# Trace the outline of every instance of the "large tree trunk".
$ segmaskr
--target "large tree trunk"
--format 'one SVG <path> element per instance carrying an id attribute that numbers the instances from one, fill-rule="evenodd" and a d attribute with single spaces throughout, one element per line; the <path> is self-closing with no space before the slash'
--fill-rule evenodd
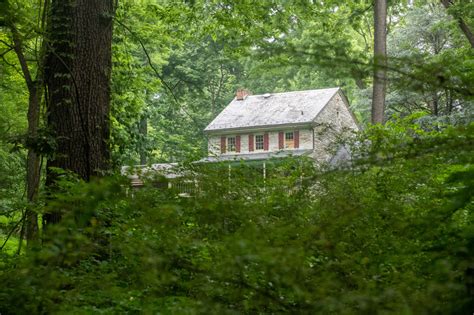
<path id="1" fill-rule="evenodd" d="M 375 0 L 374 13 L 374 74 L 372 106 L 372 123 L 383 123 L 384 121 L 386 85 L 386 47 L 387 25 L 386 18 L 387 20 L 387 0 Z"/>
<path id="2" fill-rule="evenodd" d="M 50 32 L 50 43 L 47 55 L 45 78 L 48 90 L 48 125 L 54 133 L 57 144 L 55 155 L 47 164 L 47 185 L 53 185 L 55 178 L 52 167 L 70 171 L 85 180 L 89 180 L 91 176 L 100 175 L 109 168 L 109 123 L 111 55 L 113 0 L 53 0 L 51 9 Z M 53 223 L 60 220 L 60 213 L 45 214 L 45 223 Z"/>

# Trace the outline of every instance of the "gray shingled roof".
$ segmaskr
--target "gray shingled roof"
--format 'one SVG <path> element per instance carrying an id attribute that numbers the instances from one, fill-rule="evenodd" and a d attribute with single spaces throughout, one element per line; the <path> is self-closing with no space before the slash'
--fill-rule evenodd
<path id="1" fill-rule="evenodd" d="M 275 125 L 311 123 L 319 113 L 337 92 L 339 88 L 324 89 L 301 91 L 278 93 L 259 95 L 252 95 L 240 101 L 235 99 L 204 129 L 209 132 L 225 129 L 236 129 Z"/>

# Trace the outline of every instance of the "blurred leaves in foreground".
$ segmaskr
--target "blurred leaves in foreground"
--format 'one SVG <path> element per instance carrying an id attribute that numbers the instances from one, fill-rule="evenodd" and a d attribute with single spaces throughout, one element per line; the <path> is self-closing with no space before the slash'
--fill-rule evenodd
<path id="1" fill-rule="evenodd" d="M 189 165 L 184 167 L 189 180 L 199 183 L 191 197 L 178 197 L 175 191 L 149 187 L 131 191 L 123 178 L 106 178 L 88 183 L 65 181 L 54 198 L 48 197 L 44 211 L 60 209 L 64 214 L 62 223 L 47 228 L 43 236 L 43 246 L 18 257 L 2 253 L 0 268 L 0 310 L 2 314 L 158 313 L 163 314 L 311 313 L 332 314 L 466 314 L 473 310 L 474 274 L 474 234 L 472 193 L 474 189 L 474 123 L 451 126 L 427 123 L 417 115 L 398 121 L 370 128 L 352 142 L 353 163 L 340 168 L 318 169 L 306 160 L 269 161 L 265 181 L 258 165 L 233 165 L 230 178 L 227 165 Z"/>

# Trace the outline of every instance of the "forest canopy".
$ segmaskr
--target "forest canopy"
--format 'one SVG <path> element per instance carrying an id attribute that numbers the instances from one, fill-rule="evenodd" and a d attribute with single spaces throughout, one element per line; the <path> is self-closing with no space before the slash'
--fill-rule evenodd
<path id="1" fill-rule="evenodd" d="M 286 313 L 347 314 L 471 314 L 474 310 L 474 151 L 474 2 L 469 0 L 232 1 L 224 0 L 103 0 L 0 0 L 0 282 L 0 314 L 141 313 L 185 314 Z M 334 137 L 350 154 L 348 161 L 337 165 L 296 157 L 267 161 L 265 165 L 241 162 L 205 164 L 195 162 L 208 156 L 208 137 L 202 130 L 231 102 L 240 88 L 258 94 L 320 89 L 338 86 L 346 97 L 361 130 Z M 179 174 L 176 184 L 161 174 L 142 178 L 144 186 L 136 190 L 122 170 L 126 166 L 159 164 L 175 165 Z"/>

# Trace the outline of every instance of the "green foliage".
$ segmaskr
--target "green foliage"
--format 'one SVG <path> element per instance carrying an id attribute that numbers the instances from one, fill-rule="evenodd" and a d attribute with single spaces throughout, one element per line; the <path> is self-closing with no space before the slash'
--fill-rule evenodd
<path id="1" fill-rule="evenodd" d="M 178 197 L 175 190 L 162 190 L 151 187 L 130 191 L 124 179 L 104 179 L 86 183 L 62 182 L 62 191 L 46 209 L 62 209 L 64 217 L 61 223 L 47 230 L 44 247 L 18 258 L 4 256 L 0 274 L 0 302 L 3 314 L 32 313 L 185 313 L 278 313 L 365 314 L 369 313 L 404 314 L 436 314 L 467 313 L 472 307 L 472 268 L 474 236 L 472 193 L 474 189 L 473 146 L 474 124 L 441 128 L 420 122 L 420 115 L 383 127 L 377 126 L 366 131 L 355 144 L 353 154 L 359 158 L 351 165 L 341 169 L 319 170 L 304 160 L 267 161 L 267 178 L 263 179 L 261 165 L 233 164 L 229 175 L 229 165 L 190 165 L 183 168 L 183 179 L 197 181 L 198 186 L 191 197 Z"/>
<path id="2" fill-rule="evenodd" d="M 26 116 L 27 100 L 28 96 L 26 92 L 23 77 L 12 68 L 6 65 L 0 64 L 0 107 L 1 111 L 0 120 L 0 233 L 1 239 L 0 246 L 2 245 L 7 235 L 15 226 L 18 221 L 21 217 L 21 212 L 24 207 L 24 203 L 23 198 L 25 193 L 26 161 L 26 155 L 24 150 L 16 150 L 12 140 L 17 138 L 22 134 L 26 134 Z M 15 252 L 19 243 L 16 232 L 4 248 L 10 252 Z M 16 63 L 15 56 L 10 53 L 4 56 L 6 62 Z M 5 40 L 8 38 L 0 31 L 0 40 Z M 0 54 L 4 51 L 0 44 Z"/>
<path id="3" fill-rule="evenodd" d="M 145 1 L 137 6 L 127 1 L 120 4 L 117 19 L 128 27 L 128 31 L 119 23 L 114 34 L 114 58 L 112 124 L 112 144 L 116 165 L 139 163 L 139 155 L 146 155 L 149 162 L 184 161 L 206 155 L 206 140 L 201 131 L 232 98 L 237 88 L 248 88 L 253 94 L 341 86 L 351 102 L 351 107 L 362 123 L 368 123 L 370 115 L 372 68 L 372 1 L 327 1 L 320 3 L 305 1 L 264 1 L 256 5 L 251 1 L 198 1 L 179 3 Z M 405 116 L 420 110 L 430 111 L 435 116 L 448 116 L 472 111 L 472 52 L 457 24 L 438 1 L 418 1 L 412 6 L 402 1 L 392 1 L 389 10 L 389 46 L 388 119 L 395 113 Z M 469 5 L 457 5 L 450 10 L 458 9 L 466 20 Z M 151 68 L 138 39 L 144 44 L 156 71 Z M 148 129 L 146 136 L 138 127 L 146 118 Z"/>
<path id="4" fill-rule="evenodd" d="M 306 160 L 266 161 L 264 180 L 262 165 L 232 164 L 214 165 L 184 164 L 182 176 L 171 190 L 153 188 L 166 184 L 165 180 L 140 190 L 131 190 L 126 179 L 106 178 L 85 184 L 59 169 L 57 190 L 44 193 L 35 208 L 40 213 L 61 212 L 63 221 L 42 231 L 43 245 L 16 256 L 21 230 L 17 224 L 24 213 L 25 148 L 34 148 L 47 157 L 55 145 L 43 129 L 37 138 L 25 139 L 28 94 L 11 46 L 11 35 L 6 23 L 15 22 L 25 46 L 28 61 L 36 59 L 44 34 L 39 28 L 42 2 L 8 1 L 8 14 L 5 0 L 0 0 L 0 178 L 0 232 L 4 238 L 12 230 L 12 236 L 0 254 L 0 313 L 5 314 L 146 313 L 182 314 L 208 313 L 435 314 L 467 314 L 473 310 L 474 239 L 472 194 L 474 190 L 472 105 L 473 55 L 455 19 L 460 17 L 472 26 L 472 1 L 458 1 L 447 11 L 436 0 L 418 1 L 411 7 L 403 1 L 390 1 L 388 125 L 370 127 L 351 143 L 353 159 L 349 166 L 317 168 Z M 369 118 L 372 40 L 372 1 L 225 1 L 120 0 L 114 24 L 111 122 L 112 136 L 110 140 L 114 167 L 138 163 L 140 155 L 145 155 L 149 162 L 192 161 L 206 154 L 206 140 L 201 130 L 232 99 L 236 88 L 244 87 L 258 93 L 342 86 L 362 123 Z M 431 114 L 398 119 L 421 109 Z M 147 135 L 139 126 L 146 120 Z M 178 195 L 185 186 L 191 193 Z M 10 139 L 18 139 L 15 151 Z"/>
<path id="5" fill-rule="evenodd" d="M 404 113 L 425 110 L 436 116 L 448 116 L 457 112 L 473 111 L 472 84 L 474 80 L 474 74 L 472 49 L 468 45 L 457 24 L 440 4 L 436 3 L 416 7 L 409 11 L 404 18 L 389 36 L 389 50 L 392 82 L 388 98 L 389 114 L 400 112 Z M 412 80 L 404 80 L 408 76 Z"/>

